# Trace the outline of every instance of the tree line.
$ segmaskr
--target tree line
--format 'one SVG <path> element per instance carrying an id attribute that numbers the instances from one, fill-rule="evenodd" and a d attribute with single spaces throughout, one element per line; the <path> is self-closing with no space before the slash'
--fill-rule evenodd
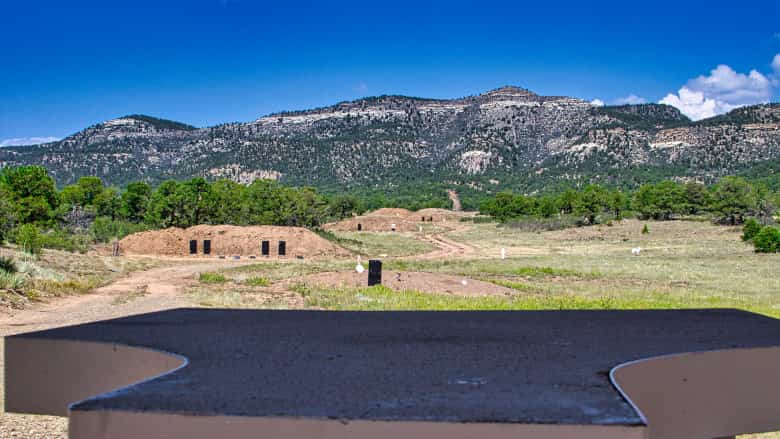
<path id="1" fill-rule="evenodd" d="M 572 215 L 580 217 L 582 224 L 595 224 L 604 219 L 620 219 L 629 214 L 642 219 L 667 220 L 692 215 L 708 215 L 717 223 L 734 225 L 741 224 L 749 217 L 756 218 L 764 224 L 773 222 L 774 213 L 780 199 L 778 194 L 761 185 L 752 184 L 741 177 L 724 177 L 718 184 L 708 186 L 695 182 L 681 183 L 670 181 L 642 185 L 636 191 L 623 191 L 619 189 L 612 189 L 596 184 L 589 185 L 580 190 L 567 190 L 557 194 L 529 196 L 507 192 L 501 192 L 490 198 L 483 200 L 479 212 L 504 222 L 525 217 L 537 217 L 548 218 L 559 215 Z"/>
<path id="2" fill-rule="evenodd" d="M 5 167 L 0 173 L 0 240 L 12 239 L 27 225 L 50 231 L 49 236 L 64 236 L 75 231 L 89 231 L 95 240 L 104 241 L 141 230 L 171 227 L 189 227 L 197 224 L 274 225 L 316 227 L 327 221 L 342 219 L 364 210 L 358 198 L 348 195 L 326 196 L 309 187 L 293 188 L 268 180 L 258 180 L 246 186 L 227 180 L 208 181 L 203 178 L 194 178 L 181 182 L 169 180 L 154 188 L 144 182 L 131 182 L 123 190 L 106 186 L 99 177 L 82 177 L 75 183 L 58 190 L 53 179 L 44 168 L 36 166 Z"/>
<path id="3" fill-rule="evenodd" d="M 423 190 L 418 195 L 404 193 L 402 198 L 392 199 L 376 194 L 351 194 L 325 195 L 310 187 L 290 187 L 271 180 L 257 180 L 246 186 L 226 179 L 211 181 L 199 177 L 183 181 L 168 180 L 154 188 L 144 182 L 132 182 L 122 189 L 106 186 L 99 177 L 82 177 L 76 183 L 59 189 L 45 168 L 37 166 L 19 166 L 0 169 L 0 240 L 24 241 L 24 245 L 33 249 L 43 246 L 67 249 L 85 249 L 89 241 L 106 242 L 141 230 L 171 227 L 187 227 L 199 224 L 274 225 L 313 227 L 381 207 L 446 207 L 446 203 Z M 725 177 L 717 184 L 708 186 L 694 182 L 681 183 L 669 181 L 643 185 L 633 192 L 592 184 L 578 190 L 570 189 L 552 194 L 530 195 L 502 192 L 482 199 L 479 204 L 480 212 L 502 222 L 528 217 L 539 218 L 565 217 L 574 218 L 582 225 L 594 224 L 631 215 L 643 219 L 667 220 L 689 215 L 707 215 L 718 223 L 738 225 L 753 217 L 763 225 L 773 223 L 775 209 L 780 201 L 777 193 L 739 177 Z"/>

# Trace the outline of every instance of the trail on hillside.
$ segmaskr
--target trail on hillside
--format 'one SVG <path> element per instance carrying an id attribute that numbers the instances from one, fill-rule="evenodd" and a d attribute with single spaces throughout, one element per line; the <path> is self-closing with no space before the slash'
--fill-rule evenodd
<path id="1" fill-rule="evenodd" d="M 449 199 L 452 201 L 452 210 L 455 211 L 461 211 L 462 209 L 461 201 L 460 201 L 458 193 L 454 190 L 451 189 L 447 191 Z"/>

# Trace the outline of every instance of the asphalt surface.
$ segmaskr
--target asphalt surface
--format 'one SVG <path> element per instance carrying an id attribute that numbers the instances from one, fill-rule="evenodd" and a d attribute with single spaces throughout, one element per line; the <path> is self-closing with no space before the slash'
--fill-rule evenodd
<path id="1" fill-rule="evenodd" d="M 80 410 L 112 409 L 187 414 L 418 421 L 630 425 L 643 423 L 640 417 L 610 383 L 608 373 L 614 366 L 629 361 L 664 354 L 730 348 L 780 346 L 780 321 L 736 310 L 445 312 L 343 312 L 179 309 L 15 336 L 110 342 L 151 348 L 181 354 L 189 359 L 188 366 L 166 376 L 83 402 L 73 408 Z"/>

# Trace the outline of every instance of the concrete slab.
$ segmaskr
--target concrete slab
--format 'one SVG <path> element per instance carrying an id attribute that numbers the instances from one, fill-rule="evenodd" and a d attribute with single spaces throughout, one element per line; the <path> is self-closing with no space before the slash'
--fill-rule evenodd
<path id="1" fill-rule="evenodd" d="M 8 341 L 41 340 L 72 340 L 144 347 L 184 356 L 189 363 L 171 373 L 118 391 L 77 402 L 71 409 L 81 412 L 109 410 L 190 415 L 385 421 L 548 424 L 616 426 L 644 425 L 645 420 L 610 382 L 610 371 L 620 364 L 644 358 L 686 352 L 780 346 L 780 321 L 737 310 L 448 312 L 339 312 L 180 309 L 14 336 Z"/>

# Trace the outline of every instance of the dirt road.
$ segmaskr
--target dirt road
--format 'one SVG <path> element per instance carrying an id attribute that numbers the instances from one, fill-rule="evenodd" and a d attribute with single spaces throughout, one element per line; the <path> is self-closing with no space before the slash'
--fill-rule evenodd
<path id="1" fill-rule="evenodd" d="M 194 306 L 183 293 L 186 287 L 196 282 L 199 273 L 237 265 L 242 263 L 221 261 L 200 261 L 193 263 L 187 262 L 182 265 L 154 269 L 133 273 L 109 285 L 95 290 L 89 294 L 64 298 L 41 304 L 5 315 L 0 315 L 0 336 L 107 319 L 180 307 Z M 2 412 L 0 416 L 0 438 L 49 439 L 67 439 L 67 418 L 9 414 Z M 2 408 L 3 384 L 0 382 L 0 410 Z M 0 348 L 0 371 L 3 367 L 3 350 Z"/>
<path id="2" fill-rule="evenodd" d="M 464 243 L 455 241 L 447 237 L 446 234 L 452 232 L 461 231 L 468 228 L 467 224 L 456 222 L 447 223 L 447 230 L 423 235 L 418 238 L 436 246 L 436 250 L 431 251 L 427 253 L 406 257 L 409 259 L 442 259 L 456 257 L 475 256 L 478 250 L 471 245 Z"/>
<path id="3" fill-rule="evenodd" d="M 475 253 L 475 249 L 469 245 L 451 240 L 440 234 L 434 235 L 425 235 L 422 239 L 435 245 L 437 249 L 428 253 L 411 257 L 409 258 L 426 259 L 440 259 L 456 257 L 464 257 Z"/>
<path id="4" fill-rule="evenodd" d="M 449 189 L 451 190 L 446 191 L 448 192 L 448 196 L 452 203 L 452 210 L 455 211 L 461 211 L 462 209 L 461 201 L 460 201 L 458 193 L 454 190 Z"/>

